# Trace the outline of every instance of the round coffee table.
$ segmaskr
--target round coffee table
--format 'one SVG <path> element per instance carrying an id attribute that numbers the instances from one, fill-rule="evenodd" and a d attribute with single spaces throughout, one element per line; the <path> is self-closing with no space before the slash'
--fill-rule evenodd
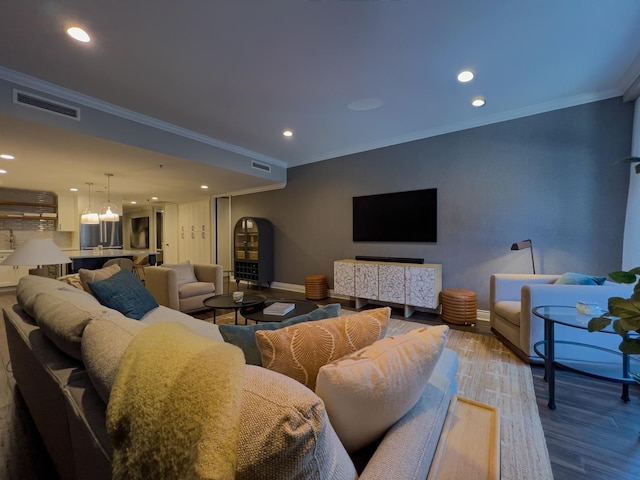
<path id="1" fill-rule="evenodd" d="M 203 301 L 204 305 L 213 309 L 213 323 L 216 324 L 216 309 L 235 309 L 235 324 L 238 325 L 238 310 L 244 307 L 248 307 L 262 304 L 267 299 L 264 296 L 250 293 L 245 293 L 242 302 L 237 302 L 232 298 L 232 293 L 228 293 L 209 297 Z"/>
<path id="2" fill-rule="evenodd" d="M 318 308 L 318 305 L 310 301 L 302 300 L 280 299 L 276 300 L 270 300 L 261 305 L 247 308 L 243 307 L 241 310 L 241 314 L 247 319 L 257 322 L 279 322 L 304 314 L 309 313 Z M 267 315 L 263 313 L 263 309 L 269 305 L 276 302 L 291 303 L 295 304 L 294 309 L 284 315 Z"/>

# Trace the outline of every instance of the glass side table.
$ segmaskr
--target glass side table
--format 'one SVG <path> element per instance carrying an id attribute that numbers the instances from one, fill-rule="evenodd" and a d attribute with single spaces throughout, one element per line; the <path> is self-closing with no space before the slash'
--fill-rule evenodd
<path id="1" fill-rule="evenodd" d="M 539 306 L 532 309 L 532 313 L 545 321 L 544 340 L 534 344 L 534 351 L 545 361 L 545 377 L 548 383 L 548 407 L 556 410 L 555 395 L 555 367 L 560 367 L 584 375 L 606 381 L 622 384 L 622 391 L 621 400 L 629 402 L 629 385 L 636 383 L 629 370 L 640 371 L 640 360 L 620 352 L 597 346 L 595 343 L 599 334 L 616 334 L 610 326 L 600 332 L 593 332 L 594 344 L 564 341 L 556 341 L 554 332 L 556 324 L 587 330 L 589 320 L 596 315 L 586 315 L 578 313 L 575 307 L 563 306 Z M 594 351 L 598 351 L 597 360 L 587 360 Z"/>

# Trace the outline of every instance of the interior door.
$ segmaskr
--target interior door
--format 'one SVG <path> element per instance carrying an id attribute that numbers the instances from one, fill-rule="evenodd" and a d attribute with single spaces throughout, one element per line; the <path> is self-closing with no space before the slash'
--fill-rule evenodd
<path id="1" fill-rule="evenodd" d="M 178 240 L 179 236 L 178 213 L 178 204 L 168 204 L 164 206 L 163 223 L 163 238 L 164 242 L 163 249 L 163 263 L 174 264 L 179 263 L 178 256 Z"/>

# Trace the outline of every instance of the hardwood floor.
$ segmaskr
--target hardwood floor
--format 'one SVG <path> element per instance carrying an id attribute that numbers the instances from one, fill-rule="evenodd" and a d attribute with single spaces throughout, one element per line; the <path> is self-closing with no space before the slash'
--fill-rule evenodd
<path id="1" fill-rule="evenodd" d="M 557 408 L 554 412 L 547 407 L 547 386 L 543 379 L 543 368 L 533 365 L 532 372 L 540 416 L 548 448 L 555 480 L 637 480 L 640 476 L 640 386 L 632 386 L 630 390 L 631 402 L 625 403 L 619 399 L 621 386 L 592 379 L 564 371 L 557 371 L 556 398 Z M 0 373 L 0 480 L 52 480 L 56 477 L 18 391 L 14 391 L 3 320 L 0 335 L 0 358 L 3 367 Z M 305 294 L 264 288 L 257 290 L 241 285 L 242 289 L 262 294 L 269 298 L 280 299 L 288 298 L 303 299 Z M 428 324 L 441 324 L 440 316 L 417 311 L 411 318 L 412 321 Z M 450 325 L 453 328 L 491 336 L 488 322 L 479 322 L 476 326 L 466 327 Z M 15 304 L 15 295 L 11 293 L 0 293 L 0 306 Z M 344 308 L 354 309 L 353 302 L 334 299 L 326 299 L 316 303 L 340 302 Z M 402 318 L 402 310 L 393 309 L 393 318 Z"/>

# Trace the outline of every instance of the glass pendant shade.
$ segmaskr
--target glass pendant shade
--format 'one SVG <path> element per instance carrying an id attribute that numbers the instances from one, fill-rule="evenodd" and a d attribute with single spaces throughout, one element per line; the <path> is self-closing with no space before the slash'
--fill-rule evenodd
<path id="1" fill-rule="evenodd" d="M 83 212 L 81 216 L 80 223 L 83 224 L 99 224 L 100 220 L 97 212 L 92 212 L 91 205 L 91 187 L 92 183 L 86 182 L 89 186 L 89 203 L 87 207 Z"/>
<path id="2" fill-rule="evenodd" d="M 108 198 L 106 203 L 102 205 L 99 216 L 100 221 L 115 222 L 119 220 L 119 211 L 118 207 L 114 204 L 110 202 L 110 178 L 113 174 L 106 173 L 108 180 L 108 186 L 107 190 Z"/>
<path id="3" fill-rule="evenodd" d="M 90 207 L 87 207 L 81 216 L 81 224 L 99 224 L 100 220 L 99 216 L 97 212 L 91 212 L 91 211 Z"/>

